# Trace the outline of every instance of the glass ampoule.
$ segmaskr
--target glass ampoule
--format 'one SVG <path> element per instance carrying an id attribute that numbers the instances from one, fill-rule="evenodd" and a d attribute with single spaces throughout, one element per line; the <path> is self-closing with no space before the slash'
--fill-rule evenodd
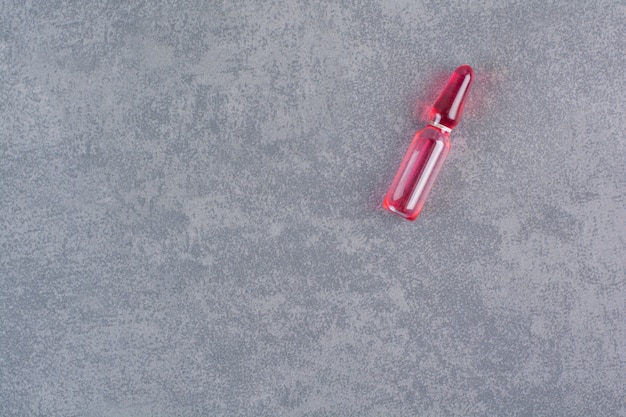
<path id="1" fill-rule="evenodd" d="M 473 80 L 473 69 L 466 64 L 455 69 L 443 91 L 429 113 L 429 125 L 416 133 L 395 177 L 383 201 L 383 208 L 407 220 L 414 221 L 420 213 L 438 174 L 450 150 L 450 131 L 457 126 L 463 112 L 464 104 Z"/>

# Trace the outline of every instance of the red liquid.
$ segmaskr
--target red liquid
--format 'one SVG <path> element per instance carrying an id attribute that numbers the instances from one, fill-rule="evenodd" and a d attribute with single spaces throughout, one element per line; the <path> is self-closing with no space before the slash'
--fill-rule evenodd
<path id="1" fill-rule="evenodd" d="M 426 200 L 450 149 L 449 133 L 459 122 L 463 111 L 464 103 L 472 83 L 473 73 L 471 67 L 465 65 L 457 68 L 454 72 L 430 113 L 430 119 L 431 125 L 417 132 L 406 154 L 387 194 L 383 202 L 383 207 L 391 212 L 411 221 L 415 220 L 419 214 Z"/>
<path id="2" fill-rule="evenodd" d="M 430 191 L 450 149 L 449 134 L 437 128 L 429 126 L 417 132 L 406 154 L 387 194 L 383 202 L 384 208 L 402 217 L 412 221 L 416 219 L 421 211 Z"/>
<path id="3" fill-rule="evenodd" d="M 457 126 L 461 118 L 463 111 L 465 99 L 470 88 L 473 78 L 473 72 L 470 66 L 464 65 L 459 67 L 454 71 L 442 93 L 434 105 L 430 113 L 430 119 L 433 124 L 445 126 L 451 130 Z"/>

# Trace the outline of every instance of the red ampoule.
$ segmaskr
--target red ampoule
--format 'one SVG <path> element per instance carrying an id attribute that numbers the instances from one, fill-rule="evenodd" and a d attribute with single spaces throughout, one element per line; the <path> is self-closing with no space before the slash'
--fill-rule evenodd
<path id="1" fill-rule="evenodd" d="M 450 139 L 449 135 L 452 129 L 457 126 L 462 114 L 465 101 L 473 80 L 473 70 L 468 64 L 456 68 L 440 96 L 430 111 L 429 118 L 429 126 L 417 132 L 383 201 L 383 208 L 408 220 L 413 221 L 417 218 L 427 198 L 429 193 L 450 149 Z"/>

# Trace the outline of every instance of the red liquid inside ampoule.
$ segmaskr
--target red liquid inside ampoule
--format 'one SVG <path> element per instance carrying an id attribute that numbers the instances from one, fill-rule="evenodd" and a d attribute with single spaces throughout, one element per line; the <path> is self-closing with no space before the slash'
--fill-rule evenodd
<path id="1" fill-rule="evenodd" d="M 464 65 L 455 70 L 439 98 L 430 112 L 430 121 L 431 125 L 417 132 L 383 201 L 383 207 L 391 212 L 411 221 L 415 220 L 419 214 L 428 196 L 438 174 L 450 150 L 449 132 L 458 124 L 463 111 L 464 103 L 472 83 L 473 73 L 471 67 Z"/>
<path id="2" fill-rule="evenodd" d="M 457 126 L 463 113 L 464 103 L 473 80 L 473 70 L 468 65 L 464 65 L 457 68 L 453 73 L 443 91 L 436 102 L 433 106 L 430 113 L 430 120 L 432 124 L 444 126 L 451 130 Z"/>
<path id="3" fill-rule="evenodd" d="M 393 182 L 383 202 L 384 208 L 402 217 L 412 221 L 416 219 L 420 212 L 448 153 L 450 148 L 449 134 L 433 126 L 429 126 L 417 132 L 404 158 Z"/>

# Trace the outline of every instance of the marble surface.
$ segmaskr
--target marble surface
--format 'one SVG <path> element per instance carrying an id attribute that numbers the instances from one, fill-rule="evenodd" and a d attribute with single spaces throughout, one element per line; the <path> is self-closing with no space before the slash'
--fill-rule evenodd
<path id="1" fill-rule="evenodd" d="M 625 7 L 622 1 L 412 1 L 114 1 L 0 2 L 0 416 L 626 416 L 626 271 Z M 464 63 L 474 66 L 477 78 L 462 123 L 452 134 L 453 149 L 421 216 L 412 224 L 382 211 L 380 201 L 414 132 L 425 124 L 420 115 L 450 72 Z"/>

